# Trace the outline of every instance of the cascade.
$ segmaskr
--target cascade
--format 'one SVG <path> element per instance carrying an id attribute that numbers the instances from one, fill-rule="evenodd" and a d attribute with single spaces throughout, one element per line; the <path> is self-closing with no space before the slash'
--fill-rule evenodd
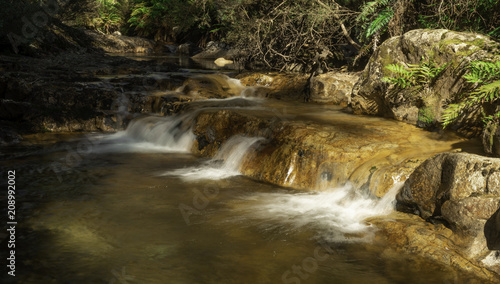
<path id="1" fill-rule="evenodd" d="M 210 179 L 214 180 L 227 178 L 236 175 L 240 175 L 240 168 L 246 156 L 253 151 L 256 146 L 265 140 L 263 137 L 249 137 L 238 135 L 232 137 L 222 145 L 215 157 L 199 167 L 193 167 L 178 169 L 161 174 L 164 176 L 178 176 L 185 180 L 191 180 Z"/>

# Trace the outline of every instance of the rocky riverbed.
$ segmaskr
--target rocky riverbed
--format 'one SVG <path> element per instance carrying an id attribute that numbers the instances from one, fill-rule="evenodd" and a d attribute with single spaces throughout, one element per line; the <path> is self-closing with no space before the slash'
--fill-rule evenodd
<path id="1" fill-rule="evenodd" d="M 260 136 L 269 141 L 246 160 L 242 173 L 257 180 L 303 190 L 319 189 L 349 183 L 378 197 L 384 196 L 397 181 L 406 181 L 397 198 L 399 212 L 387 218 L 376 218 L 368 221 L 381 229 L 396 251 L 418 254 L 472 273 L 483 280 L 496 281 L 500 272 L 498 256 L 499 214 L 500 201 L 499 176 L 500 163 L 498 159 L 484 157 L 480 144 L 443 132 L 430 133 L 416 128 L 412 124 L 419 125 L 421 109 L 432 109 L 434 124 L 438 121 L 443 105 L 452 94 L 443 91 L 455 92 L 461 82 L 450 87 L 450 78 L 439 82 L 433 89 L 433 97 L 391 96 L 390 87 L 379 80 L 383 77 L 382 64 L 387 64 L 386 54 L 400 54 L 409 58 L 408 63 L 415 63 L 423 51 L 416 47 L 415 38 L 423 38 L 420 48 L 426 50 L 436 36 L 443 40 L 436 45 L 444 57 L 435 60 L 459 60 L 465 56 L 488 56 L 496 54 L 496 44 L 474 35 L 458 34 L 454 36 L 448 31 L 414 31 L 402 37 L 387 41 L 372 58 L 364 73 L 331 73 L 315 77 L 311 85 L 311 103 L 294 108 L 302 102 L 307 76 L 261 72 L 240 74 L 233 70 L 211 75 L 201 70 L 187 72 L 180 64 L 153 59 L 138 60 L 101 53 L 62 52 L 57 55 L 38 58 L 9 55 L 0 55 L 0 142 L 4 144 L 18 143 L 27 134 L 46 132 L 112 132 L 124 129 L 132 119 L 145 114 L 164 116 L 194 112 L 192 132 L 196 136 L 191 152 L 201 156 L 211 157 L 234 135 Z M 359 114 L 381 115 L 408 122 L 392 125 L 380 133 L 368 123 L 361 128 L 350 122 L 364 117 L 346 115 L 351 110 Z M 246 100 L 216 101 L 201 102 L 207 99 L 226 99 L 242 94 L 246 97 L 276 99 L 286 102 L 273 107 L 274 112 L 258 110 L 259 105 Z M 483 133 L 475 118 L 470 124 L 456 125 L 459 132 L 473 136 Z M 340 105 L 317 116 L 309 115 L 316 108 L 333 105 Z M 472 50 L 472 55 L 463 55 L 466 50 Z M 476 39 L 484 41 L 479 48 Z M 395 56 L 393 60 L 406 60 Z M 248 106 L 258 108 L 247 111 Z"/>

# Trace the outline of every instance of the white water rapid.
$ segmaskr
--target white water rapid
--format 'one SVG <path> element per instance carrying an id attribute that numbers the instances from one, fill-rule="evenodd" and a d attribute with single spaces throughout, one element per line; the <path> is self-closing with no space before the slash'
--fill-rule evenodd
<path id="1" fill-rule="evenodd" d="M 240 168 L 245 156 L 251 152 L 256 145 L 265 140 L 263 137 L 249 137 L 237 135 L 232 137 L 222 145 L 215 157 L 201 166 L 184 168 L 171 171 L 162 174 L 162 176 L 178 176 L 187 181 L 191 181 L 204 179 L 217 180 L 227 178 L 233 176 L 240 175 Z"/>
<path id="2" fill-rule="evenodd" d="M 126 130 L 118 132 L 112 135 L 105 137 L 97 151 L 100 152 L 189 152 L 194 141 L 195 137 L 191 130 L 191 120 L 193 114 L 188 115 L 174 116 L 168 117 L 148 116 L 135 119 L 130 122 Z"/>
<path id="3" fill-rule="evenodd" d="M 397 182 L 383 198 L 376 198 L 368 194 L 361 193 L 361 191 L 350 184 L 320 192 L 296 193 L 287 192 L 273 193 L 252 193 L 233 203 L 233 210 L 236 216 L 230 221 L 244 224 L 249 219 L 259 221 L 263 230 L 277 230 L 288 233 L 296 233 L 313 229 L 317 233 L 316 237 L 329 242 L 345 243 L 362 242 L 367 242 L 372 239 L 375 228 L 365 221 L 367 218 L 386 215 L 394 210 L 396 194 L 402 186 L 404 182 Z"/>

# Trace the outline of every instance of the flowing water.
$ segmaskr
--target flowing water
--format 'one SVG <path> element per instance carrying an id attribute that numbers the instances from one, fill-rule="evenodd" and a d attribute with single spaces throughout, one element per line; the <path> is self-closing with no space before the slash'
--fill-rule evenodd
<path id="1" fill-rule="evenodd" d="M 4 283 L 452 283 L 466 277 L 458 272 L 414 256 L 395 254 L 373 226 L 364 220 L 369 217 L 389 215 L 394 208 L 394 197 L 402 182 L 397 182 L 383 198 L 376 198 L 350 184 L 318 191 L 304 192 L 254 181 L 239 174 L 243 159 L 267 140 L 261 137 L 234 136 L 221 146 L 216 156 L 210 159 L 197 157 L 189 153 L 194 137 L 190 122 L 196 110 L 181 116 L 170 117 L 146 116 L 133 120 L 126 130 L 113 134 L 57 135 L 47 134 L 27 137 L 22 144 L 1 148 L 1 172 L 16 170 L 17 208 L 16 278 L 7 278 Z M 287 119 L 312 121 L 328 125 L 344 125 L 350 129 L 356 122 L 383 132 L 397 123 L 378 118 L 355 117 L 343 114 L 333 107 L 299 105 L 286 105 Z M 283 104 L 269 101 L 269 105 L 248 104 L 247 111 L 256 112 Z M 2 253 L 7 245 L 7 234 L 2 234 Z"/>

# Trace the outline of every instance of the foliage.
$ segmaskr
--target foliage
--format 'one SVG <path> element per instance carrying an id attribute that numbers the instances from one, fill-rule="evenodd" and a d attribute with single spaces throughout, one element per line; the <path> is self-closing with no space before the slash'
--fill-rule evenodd
<path id="1" fill-rule="evenodd" d="M 467 74 L 463 76 L 471 86 L 471 90 L 465 94 L 463 100 L 457 103 L 449 105 L 447 109 L 443 113 L 443 127 L 447 127 L 461 117 L 480 109 L 483 115 L 483 120 L 485 124 L 494 119 L 498 121 L 500 117 L 500 112 L 496 111 L 492 114 L 488 114 L 484 109 L 484 104 L 498 104 L 500 96 L 500 61 L 492 62 L 478 61 L 474 61 L 469 64 Z"/>
<path id="2" fill-rule="evenodd" d="M 395 85 L 399 88 L 404 89 L 409 87 L 413 87 L 417 86 L 424 87 L 432 85 L 436 80 L 443 72 L 449 64 L 449 63 L 443 65 L 438 67 L 435 62 L 431 60 L 424 61 L 422 57 L 420 64 L 408 64 L 408 67 L 398 64 L 390 64 L 385 67 L 389 70 L 396 75 L 392 77 L 385 77 L 381 80 Z"/>
<path id="3" fill-rule="evenodd" d="M 120 3 L 114 0 L 98 0 L 99 6 L 97 10 L 99 17 L 94 18 L 94 26 L 100 31 L 105 33 L 109 33 L 118 30 L 123 23 L 123 19 L 120 15 L 119 10 Z"/>
<path id="4" fill-rule="evenodd" d="M 135 0 L 131 10 L 130 17 L 127 21 L 133 33 L 140 36 L 153 37 L 158 40 L 175 40 L 180 35 L 193 29 L 206 30 L 211 26 L 211 14 L 215 13 L 214 1 L 208 0 L 149 0 L 143 1 Z"/>
<path id="5" fill-rule="evenodd" d="M 393 0 L 377 0 L 373 1 L 367 2 L 361 7 L 361 13 L 356 17 L 356 20 L 361 26 L 360 40 L 365 40 L 376 34 L 380 34 L 382 32 L 386 29 L 389 22 L 392 18 L 394 16 L 394 12 L 391 6 L 388 5 L 395 1 Z"/>
<path id="6" fill-rule="evenodd" d="M 62 7 L 58 17 L 69 25 L 83 27 L 89 29 L 99 31 L 103 33 L 111 33 L 115 31 L 121 30 L 125 23 L 125 19 L 128 17 L 129 1 L 125 0 L 66 0 L 66 5 Z"/>
<path id="7" fill-rule="evenodd" d="M 375 40 L 375 47 L 378 40 L 388 36 L 394 36 L 399 35 L 411 29 L 418 28 L 428 28 L 435 29 L 442 28 L 459 31 L 466 31 L 483 33 L 495 37 L 500 37 L 500 1 L 496 0 L 456 0 L 452 1 L 434 0 L 424 0 L 420 1 L 412 0 L 374 0 L 367 2 L 361 6 L 359 15 L 356 18 L 356 23 L 359 29 L 358 37 L 360 41 L 367 43 Z"/>
<path id="8" fill-rule="evenodd" d="M 358 39 L 368 45 L 373 45 L 373 50 L 376 50 L 379 41 L 383 40 L 389 36 L 398 36 L 409 30 L 417 27 L 416 15 L 415 11 L 414 0 L 376 0 L 367 2 L 361 7 L 360 12 L 356 19 L 356 24 L 359 28 Z"/>
<path id="9" fill-rule="evenodd" d="M 421 26 L 425 28 L 444 28 L 453 30 L 488 33 L 493 36 L 498 36 L 498 29 L 500 25 L 500 1 L 496 0 L 459 0 L 449 1 L 425 0 L 423 1 L 418 1 L 418 9 L 420 12 L 418 16 L 418 20 Z"/>
<path id="10" fill-rule="evenodd" d="M 226 1 L 226 4 L 219 13 L 219 17 L 229 26 L 226 39 L 245 52 L 247 60 L 251 62 L 262 62 L 266 68 L 281 70 L 298 68 L 298 70 L 311 71 L 313 64 L 322 69 L 332 68 L 336 60 L 339 64 L 344 57 L 342 46 L 346 46 L 350 39 L 351 28 L 343 23 L 353 23 L 356 13 L 348 8 L 341 6 L 336 1 L 326 0 L 271 1 L 255 0 L 247 0 L 245 1 Z"/>

